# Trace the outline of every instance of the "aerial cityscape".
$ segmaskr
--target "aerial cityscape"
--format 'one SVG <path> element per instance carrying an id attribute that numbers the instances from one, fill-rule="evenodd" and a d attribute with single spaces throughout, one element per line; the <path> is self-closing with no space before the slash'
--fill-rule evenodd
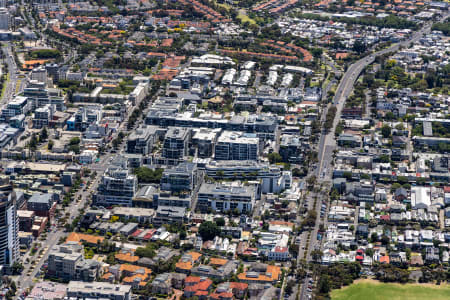
<path id="1" fill-rule="evenodd" d="M 450 299 L 450 1 L 409 0 L 129 0 L 0 0 L 0 298 L 18 300 L 71 299 L 152 300 L 225 300 L 244 299 L 267 300 L 391 300 Z"/>

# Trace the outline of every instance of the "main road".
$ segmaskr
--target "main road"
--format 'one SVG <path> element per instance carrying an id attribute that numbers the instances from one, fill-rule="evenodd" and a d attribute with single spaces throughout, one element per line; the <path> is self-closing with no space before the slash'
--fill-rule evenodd
<path id="1" fill-rule="evenodd" d="M 41 247 L 44 251 L 40 258 L 38 253 L 35 254 L 37 258 L 35 265 L 32 265 L 23 261 L 25 268 L 17 280 L 17 284 L 19 291 L 18 296 L 33 284 L 33 278 L 36 276 L 47 259 L 50 251 L 59 241 L 62 237 L 66 237 L 67 234 L 64 229 L 60 229 L 52 228 L 47 234 L 47 239 L 41 242 L 42 246 Z M 100 161 L 89 166 L 89 169 L 98 172 L 92 183 L 89 187 L 85 188 L 80 187 L 77 193 L 73 197 L 72 201 L 68 207 L 64 210 L 63 214 L 68 213 L 67 223 L 71 223 L 73 219 L 79 215 L 79 210 L 83 208 L 87 199 L 89 198 L 91 192 L 97 191 L 96 190 L 103 173 L 109 165 L 110 161 L 114 154 L 108 153 L 102 157 Z M 33 257 L 29 257 L 31 261 Z M 81 198 L 81 200 L 77 199 Z"/>
<path id="2" fill-rule="evenodd" d="M 13 54 L 11 43 L 7 42 L 2 45 L 2 49 L 5 56 L 4 60 L 8 66 L 9 80 L 4 82 L 6 85 L 0 104 L 2 105 L 10 101 L 14 95 L 16 91 L 16 85 L 18 77 L 18 70 Z"/>
<path id="3" fill-rule="evenodd" d="M 328 132 L 323 131 L 319 140 L 318 153 L 318 158 L 319 162 L 318 167 L 313 174 L 319 178 L 318 182 L 326 182 L 331 180 L 332 174 L 331 165 L 333 152 L 336 148 L 335 131 L 336 127 L 340 120 L 342 111 L 344 107 L 346 99 L 350 96 L 356 81 L 363 70 L 369 65 L 374 62 L 375 58 L 384 54 L 396 52 L 402 47 L 407 47 L 412 43 L 416 42 L 425 34 L 431 32 L 432 23 L 428 23 L 419 30 L 415 32 L 408 38 L 387 48 L 378 51 L 358 60 L 349 67 L 343 76 L 339 84 L 334 97 L 332 105 L 336 105 L 336 115 L 332 127 Z M 317 235 L 321 221 L 318 219 L 312 232 L 309 245 L 307 250 L 307 262 L 311 261 L 311 255 L 312 250 L 317 249 L 320 245 L 317 239 Z M 300 300 L 307 300 L 306 289 L 308 279 L 304 280 L 300 293 Z M 321 201 L 317 201 L 315 209 L 318 217 L 320 215 Z M 322 115 L 322 120 L 324 120 L 328 109 L 325 109 Z M 441 22 L 449 17 L 448 13 L 441 18 Z"/>

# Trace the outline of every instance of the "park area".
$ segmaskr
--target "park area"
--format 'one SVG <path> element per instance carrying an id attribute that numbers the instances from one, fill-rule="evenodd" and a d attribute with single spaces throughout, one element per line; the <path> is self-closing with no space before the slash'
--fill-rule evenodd
<path id="1" fill-rule="evenodd" d="M 357 280 L 354 284 L 331 292 L 331 300 L 358 300 L 362 299 L 367 300 L 382 300 L 386 299 L 393 300 L 415 300 L 430 299 L 437 300 L 450 299 L 450 285 L 446 284 L 441 285 L 421 284 L 407 284 L 383 283 L 372 280 Z"/>

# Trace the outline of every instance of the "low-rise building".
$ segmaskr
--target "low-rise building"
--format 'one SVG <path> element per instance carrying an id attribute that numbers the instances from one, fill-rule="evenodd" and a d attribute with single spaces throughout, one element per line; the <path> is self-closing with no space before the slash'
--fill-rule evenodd
<path id="1" fill-rule="evenodd" d="M 259 199 L 260 192 L 258 186 L 254 185 L 242 185 L 237 182 L 232 183 L 224 183 L 220 184 L 214 183 L 203 183 L 200 188 L 198 194 L 198 207 L 203 211 L 207 211 L 209 208 L 215 211 L 223 212 L 235 210 L 235 209 L 242 213 L 248 213 L 252 211 L 256 200 Z"/>
<path id="2" fill-rule="evenodd" d="M 100 265 L 98 261 L 84 258 L 84 247 L 73 242 L 67 242 L 66 244 L 54 246 L 50 251 L 48 258 L 48 265 L 47 274 L 51 277 L 60 278 L 64 280 L 72 280 L 93 281 L 96 279 Z"/>
<path id="3" fill-rule="evenodd" d="M 156 216 L 154 217 L 153 221 L 155 225 L 160 226 L 164 224 L 176 224 L 174 223 L 182 224 L 186 222 L 189 218 L 189 216 L 185 207 L 158 206 L 158 208 L 156 212 Z"/>
<path id="4" fill-rule="evenodd" d="M 132 295 L 131 290 L 132 286 L 128 285 L 113 284 L 104 282 L 98 282 L 88 283 L 77 281 L 70 281 L 67 287 L 67 295 L 69 298 L 73 297 L 76 299 L 101 299 L 124 300 L 130 300 Z"/>

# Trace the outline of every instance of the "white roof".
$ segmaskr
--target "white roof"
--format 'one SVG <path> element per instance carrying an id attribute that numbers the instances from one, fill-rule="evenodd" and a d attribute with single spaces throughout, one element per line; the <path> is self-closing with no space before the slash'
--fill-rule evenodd
<path id="1" fill-rule="evenodd" d="M 411 188 L 411 204 L 413 208 L 429 208 L 427 207 L 431 205 L 431 192 L 429 187 L 421 187 L 417 186 Z"/>

